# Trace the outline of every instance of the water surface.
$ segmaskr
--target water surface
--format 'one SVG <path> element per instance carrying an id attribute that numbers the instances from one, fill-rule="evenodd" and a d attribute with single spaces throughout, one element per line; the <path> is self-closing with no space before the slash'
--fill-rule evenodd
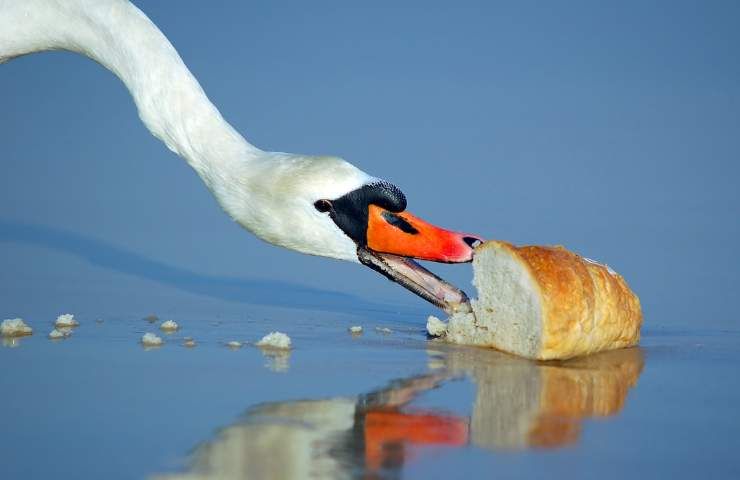
<path id="1" fill-rule="evenodd" d="M 641 346 L 565 362 L 536 363 L 485 349 L 449 346 L 426 338 L 423 328 L 428 309 L 387 304 L 315 287 L 198 274 L 70 233 L 15 224 L 3 229 L 2 317 L 22 316 L 35 330 L 34 336 L 3 341 L 0 351 L 0 409 L 4 417 L 0 438 L 3 478 L 156 478 L 179 479 L 238 478 L 431 478 L 488 476 L 538 478 L 552 474 L 579 478 L 672 477 L 736 478 L 740 473 L 734 442 L 740 429 L 737 406 L 740 402 L 740 332 L 729 330 L 667 328 L 647 317 Z M 74 312 L 81 324 L 67 340 L 53 341 L 46 338 L 56 314 Z M 263 351 L 252 345 L 272 329 L 289 333 L 295 346 L 290 352 Z M 138 343 L 144 332 L 156 332 L 166 340 L 162 347 L 146 349 Z M 182 329 L 170 335 L 158 331 L 158 323 L 167 319 L 176 319 Z M 234 351 L 224 345 L 233 339 L 246 344 Z M 350 335 L 350 325 L 363 325 L 363 335 Z M 181 346 L 186 336 L 196 339 L 196 348 Z M 160 321 L 151 323 L 144 318 L 154 312 Z"/>

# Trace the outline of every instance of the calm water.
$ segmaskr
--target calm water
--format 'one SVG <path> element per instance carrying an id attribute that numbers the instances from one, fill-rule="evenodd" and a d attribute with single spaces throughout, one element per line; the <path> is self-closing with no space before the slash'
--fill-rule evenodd
<path id="1" fill-rule="evenodd" d="M 0 479 L 81 479 L 345 477 L 468 478 L 739 478 L 740 323 L 735 299 L 740 278 L 740 188 L 740 61 L 740 2 L 560 2 L 550 9 L 542 2 L 485 2 L 468 9 L 449 2 L 405 2 L 400 8 L 329 1 L 286 7 L 280 2 L 225 2 L 222 9 L 203 2 L 136 1 L 174 43 L 224 117 L 258 146 L 271 150 L 341 155 L 364 170 L 397 183 L 407 195 L 411 211 L 442 226 L 521 243 L 562 244 L 619 270 L 641 297 L 646 317 L 641 347 L 564 364 L 540 365 L 484 350 L 446 347 L 427 340 L 421 330 L 431 309 L 367 269 L 270 248 L 226 219 L 198 178 L 143 128 L 128 93 L 110 73 L 85 58 L 60 52 L 24 57 L 0 66 L 0 319 L 22 316 L 35 328 L 35 336 L 0 345 Z M 232 352 L 222 344 L 232 339 L 253 342 L 273 329 L 289 333 L 296 348 L 288 355 L 267 354 L 250 345 Z M 142 319 L 153 312 L 182 326 L 160 349 L 144 350 L 137 342 L 145 331 L 158 331 Z M 46 338 L 56 315 L 73 312 L 82 323 L 70 339 L 55 343 Z M 435 266 L 435 271 L 465 288 L 471 273 L 468 266 Z M 349 325 L 364 325 L 362 337 L 348 335 Z M 186 335 L 199 342 L 193 350 L 179 345 Z M 375 331 L 376 325 L 393 329 L 387 336 Z"/>
<path id="2" fill-rule="evenodd" d="M 3 479 L 50 478 L 305 478 L 309 473 L 318 478 L 441 478 L 461 475 L 538 478 L 555 473 L 579 478 L 674 477 L 738 478 L 740 468 L 735 442 L 740 429 L 740 334 L 736 331 L 662 329 L 659 319 L 647 318 L 642 347 L 561 363 L 540 364 L 481 349 L 446 346 L 426 339 L 422 330 L 427 310 L 379 304 L 363 299 L 287 284 L 202 276 L 63 232 L 41 232 L 17 227 L 4 229 L 2 317 L 22 316 L 35 328 L 34 336 L 5 342 L 0 350 L 0 410 L 4 416 L 0 433 Z M 253 342 L 272 329 L 289 333 L 296 347 L 290 353 L 274 354 L 249 345 L 230 351 L 223 343 L 230 340 Z M 165 337 L 165 346 L 147 350 L 137 343 L 144 331 L 162 332 L 142 318 L 151 313 L 178 321 L 182 329 Z M 82 324 L 68 340 L 53 342 L 46 338 L 56 314 L 74 312 Z M 184 337 L 193 336 L 199 344 L 191 350 L 180 345 Z M 349 325 L 363 325 L 365 332 L 357 337 L 346 332 Z M 390 327 L 391 334 L 378 333 L 375 327 Z"/>

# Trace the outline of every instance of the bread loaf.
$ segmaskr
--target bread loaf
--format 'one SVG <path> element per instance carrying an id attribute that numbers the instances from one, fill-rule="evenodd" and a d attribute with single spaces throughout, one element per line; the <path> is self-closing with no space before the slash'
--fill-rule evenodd
<path id="1" fill-rule="evenodd" d="M 564 359 L 601 351 L 636 345 L 639 340 L 642 317 L 639 299 L 629 288 L 623 278 L 608 267 L 579 256 L 561 247 L 526 246 L 518 247 L 499 241 L 489 241 L 477 247 L 473 261 L 474 283 L 480 297 L 473 301 L 473 313 L 457 313 L 450 318 L 446 335 L 447 340 L 456 343 L 487 346 L 532 359 Z"/>

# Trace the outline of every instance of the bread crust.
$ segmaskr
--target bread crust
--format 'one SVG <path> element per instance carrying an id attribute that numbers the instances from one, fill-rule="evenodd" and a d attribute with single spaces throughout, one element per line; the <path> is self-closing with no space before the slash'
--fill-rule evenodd
<path id="1" fill-rule="evenodd" d="M 564 359 L 600 351 L 636 345 L 639 341 L 642 315 L 639 299 L 629 288 L 622 276 L 605 266 L 584 258 L 559 246 L 527 246 L 517 247 L 509 243 L 500 241 L 489 241 L 476 248 L 476 256 L 490 249 L 505 249 L 530 272 L 539 290 L 542 309 L 542 343 L 537 359 Z"/>

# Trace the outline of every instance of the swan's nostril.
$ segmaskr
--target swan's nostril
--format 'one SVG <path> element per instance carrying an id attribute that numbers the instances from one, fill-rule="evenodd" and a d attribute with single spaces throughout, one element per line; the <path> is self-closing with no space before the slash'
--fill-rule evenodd
<path id="1" fill-rule="evenodd" d="M 482 243 L 482 240 L 478 238 L 469 236 L 463 236 L 463 241 L 469 246 L 474 249 Z"/>

